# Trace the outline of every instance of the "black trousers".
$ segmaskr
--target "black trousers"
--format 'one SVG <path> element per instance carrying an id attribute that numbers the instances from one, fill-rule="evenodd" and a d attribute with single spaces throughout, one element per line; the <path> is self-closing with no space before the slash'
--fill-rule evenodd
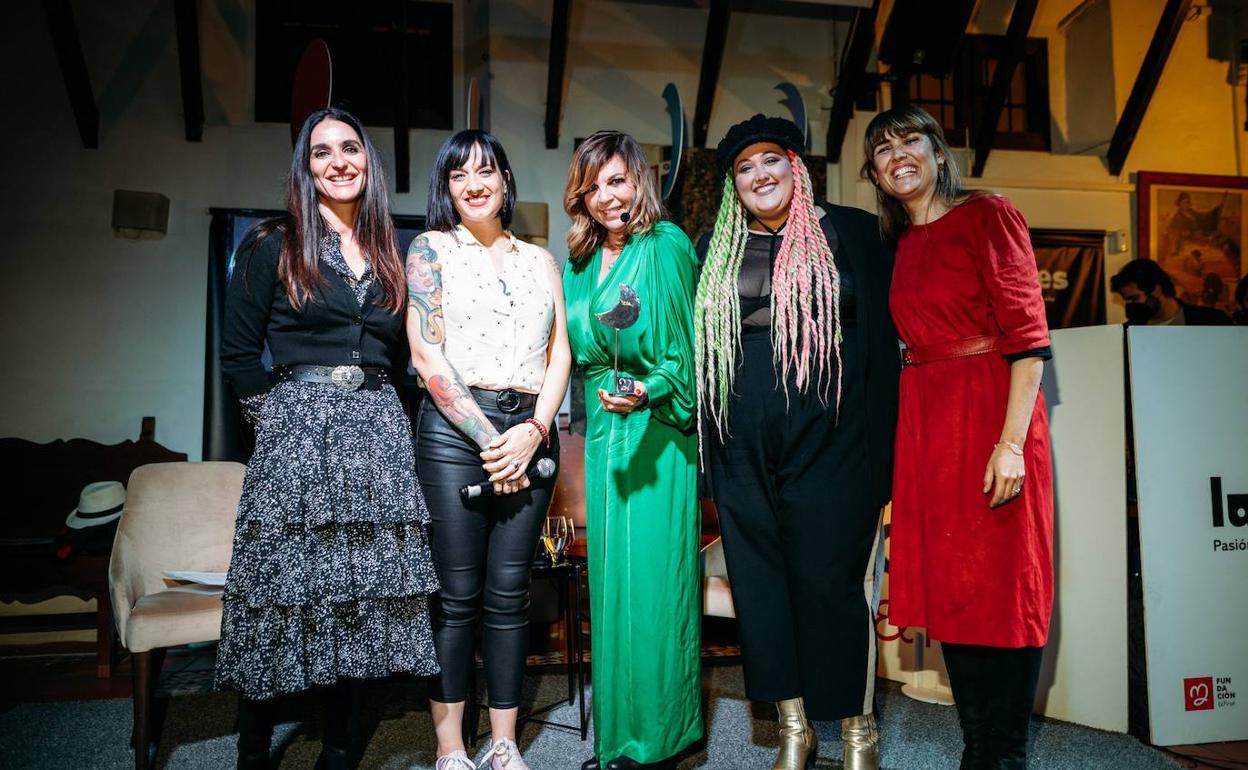
<path id="1" fill-rule="evenodd" d="M 740 630 L 747 697 L 755 701 L 774 702 L 802 696 L 809 718 L 832 720 L 871 712 L 876 662 L 873 609 L 874 559 L 880 511 L 872 506 L 869 493 L 861 367 L 856 333 L 849 327 L 842 347 L 843 381 L 839 415 L 832 403 L 822 404 L 813 388 L 803 396 L 790 383 L 788 396 L 778 388 L 769 329 L 747 329 L 742 336 L 742 357 L 730 406 L 730 434 L 721 441 L 708 435 L 710 475 L 720 522 L 731 588 Z"/>
<path id="2" fill-rule="evenodd" d="M 520 702 L 523 670 L 527 653 L 530 570 L 556 479 L 530 478 L 531 487 L 516 494 L 480 497 L 465 504 L 458 493 L 462 486 L 481 482 L 486 477 L 477 446 L 468 440 L 426 400 L 420 408 L 416 439 L 417 474 L 431 517 L 431 548 L 442 591 L 429 602 L 433 636 L 442 673 L 431 680 L 430 698 L 447 704 L 466 701 L 471 681 L 478 621 L 482 624 L 481 643 L 490 706 L 501 709 L 517 707 Z M 478 405 L 501 433 L 533 416 L 531 409 L 505 415 L 494 406 Z M 551 430 L 552 448 L 541 448 L 534 458 L 559 455 L 555 432 Z"/>
<path id="3" fill-rule="evenodd" d="M 360 713 L 366 696 L 367 684 L 365 680 L 343 678 L 334 684 L 318 688 L 322 697 L 324 729 L 322 742 L 325 751 L 337 751 L 352 757 L 364 747 L 358 746 Z M 238 701 L 238 747 L 241 765 L 267 767 L 270 746 L 277 717 L 278 699 L 252 700 L 239 694 Z"/>
<path id="4" fill-rule="evenodd" d="M 964 737 L 964 750 L 960 770 L 1021 770 L 1026 767 L 1031 716 L 1043 654 L 1043 647 L 1008 648 L 942 643 L 942 653 L 949 676 Z"/>

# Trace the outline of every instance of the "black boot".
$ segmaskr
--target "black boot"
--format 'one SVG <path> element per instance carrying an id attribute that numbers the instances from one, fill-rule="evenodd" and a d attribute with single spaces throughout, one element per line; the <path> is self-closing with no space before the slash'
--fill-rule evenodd
<path id="1" fill-rule="evenodd" d="M 585 761 L 581 766 L 581 770 L 602 770 L 599 761 L 596 757 L 591 757 L 590 759 Z"/>
<path id="2" fill-rule="evenodd" d="M 985 648 L 976 646 L 942 643 L 942 652 L 952 688 L 963 737 L 964 745 L 959 770 L 992 770 L 995 766 L 994 744 L 992 739 L 991 686 L 986 677 Z"/>
<path id="3" fill-rule="evenodd" d="M 995 689 L 991 714 L 991 732 L 997 763 L 996 770 L 1026 770 L 1030 725 L 1038 679 L 1044 650 L 1035 646 L 1015 649 L 1003 650 L 996 668 Z"/>
<path id="4" fill-rule="evenodd" d="M 360 714 L 365 694 L 364 682 L 356 679 L 342 679 L 325 690 L 323 742 L 321 752 L 316 765 L 317 770 L 353 770 L 358 762 L 357 747 L 359 735 Z"/>
<path id="5" fill-rule="evenodd" d="M 270 766 L 270 748 L 275 722 L 276 701 L 272 700 L 251 700 L 240 695 L 238 702 L 238 727 L 239 733 L 237 766 L 238 770 L 267 770 Z"/>

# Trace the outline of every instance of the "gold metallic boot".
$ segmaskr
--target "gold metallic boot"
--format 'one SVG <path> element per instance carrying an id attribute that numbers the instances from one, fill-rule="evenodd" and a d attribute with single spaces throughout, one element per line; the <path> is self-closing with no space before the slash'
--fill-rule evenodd
<path id="1" fill-rule="evenodd" d="M 778 702 L 777 706 L 779 714 L 779 731 L 781 743 L 780 751 L 772 770 L 806 770 L 814 764 L 817 753 L 816 734 L 806 717 L 802 697 Z"/>
<path id="2" fill-rule="evenodd" d="M 843 770 L 879 770 L 879 735 L 873 714 L 842 718 L 841 728 L 843 747 Z"/>

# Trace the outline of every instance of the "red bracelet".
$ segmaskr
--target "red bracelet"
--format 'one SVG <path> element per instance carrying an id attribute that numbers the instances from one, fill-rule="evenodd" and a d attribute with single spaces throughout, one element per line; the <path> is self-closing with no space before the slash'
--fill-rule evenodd
<path id="1" fill-rule="evenodd" d="M 550 448 L 550 438 L 548 429 L 540 421 L 535 418 L 529 418 L 524 421 L 537 429 L 543 440 L 546 447 Z"/>

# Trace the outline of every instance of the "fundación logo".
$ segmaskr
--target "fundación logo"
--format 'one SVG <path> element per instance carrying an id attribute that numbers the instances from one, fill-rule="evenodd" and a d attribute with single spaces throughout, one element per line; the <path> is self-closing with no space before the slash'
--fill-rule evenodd
<path id="1" fill-rule="evenodd" d="M 1185 712 L 1211 710 L 1235 705 L 1235 693 L 1232 687 L 1232 677 L 1218 677 L 1207 676 L 1203 677 L 1184 678 L 1183 683 Z"/>

